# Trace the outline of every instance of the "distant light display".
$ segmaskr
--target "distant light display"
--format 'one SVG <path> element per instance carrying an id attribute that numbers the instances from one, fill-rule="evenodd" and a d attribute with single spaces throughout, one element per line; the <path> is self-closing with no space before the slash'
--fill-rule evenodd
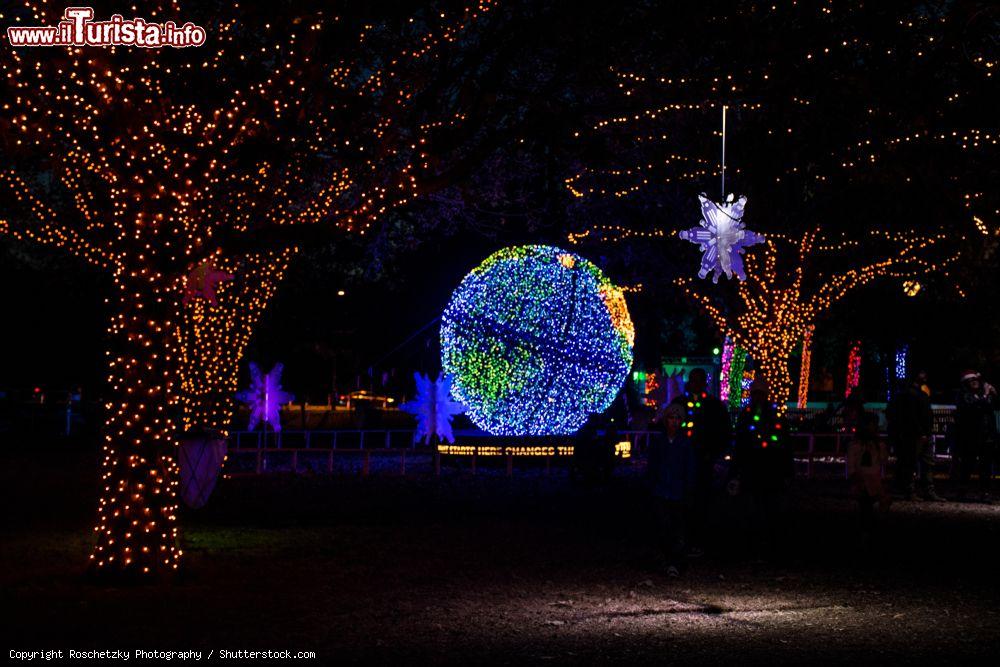
<path id="1" fill-rule="evenodd" d="M 907 375 L 907 364 L 909 348 L 909 344 L 905 344 L 898 348 L 895 354 L 895 378 L 898 380 L 904 379 Z"/>
<path id="2" fill-rule="evenodd" d="M 729 336 L 726 336 L 722 352 L 721 362 L 720 381 L 719 385 L 720 389 L 720 400 L 725 403 L 728 402 L 730 390 L 730 377 L 732 357 L 733 357 L 734 346 Z"/>
<path id="3" fill-rule="evenodd" d="M 548 435 L 569 434 L 579 430 L 590 414 L 606 411 L 625 382 L 633 361 L 634 329 L 622 290 L 613 284 L 596 265 L 577 255 L 552 246 L 531 245 L 506 248 L 493 254 L 467 275 L 456 289 L 441 319 L 442 370 L 453 378 L 453 396 L 466 405 L 469 418 L 482 429 L 496 435 Z"/>
<path id="4" fill-rule="evenodd" d="M 860 380 L 860 373 L 862 360 L 861 347 L 860 342 L 855 341 L 850 349 L 845 394 L 845 398 L 849 398 L 854 390 L 858 387 Z"/>
<path id="5" fill-rule="evenodd" d="M 739 409 L 743 402 L 744 393 L 750 387 L 745 378 L 748 353 L 744 348 L 734 344 L 727 377 L 728 387 L 728 403 L 731 410 L 735 410 Z"/>

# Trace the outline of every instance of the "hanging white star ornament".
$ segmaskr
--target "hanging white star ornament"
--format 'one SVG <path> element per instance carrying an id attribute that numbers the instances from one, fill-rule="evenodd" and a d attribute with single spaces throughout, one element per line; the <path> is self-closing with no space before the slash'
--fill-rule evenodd
<path id="1" fill-rule="evenodd" d="M 699 195 L 702 215 L 700 226 L 678 232 L 680 238 L 699 245 L 703 254 L 700 269 L 698 274 L 699 278 L 705 278 L 709 272 L 713 272 L 713 282 L 717 283 L 720 275 L 724 273 L 731 279 L 734 272 L 740 281 L 744 281 L 746 277 L 741 256 L 745 251 L 746 247 L 764 242 L 764 236 L 745 229 L 742 220 L 747 198 L 742 196 L 734 202 L 734 197 L 731 193 L 723 205 L 710 200 L 705 195 Z"/>

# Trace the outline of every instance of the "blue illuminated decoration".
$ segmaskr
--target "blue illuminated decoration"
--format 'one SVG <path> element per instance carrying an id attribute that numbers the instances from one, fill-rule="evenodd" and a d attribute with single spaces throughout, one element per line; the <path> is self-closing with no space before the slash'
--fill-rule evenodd
<path id="1" fill-rule="evenodd" d="M 908 345 L 905 344 L 898 348 L 895 355 L 895 376 L 898 381 L 905 378 L 907 374 L 907 361 L 909 349 Z"/>
<path id="2" fill-rule="evenodd" d="M 552 246 L 530 245 L 506 248 L 491 255 L 461 281 L 441 318 L 442 371 L 453 378 L 452 395 L 468 407 L 467 414 L 478 427 L 495 435 L 561 435 L 575 433 L 591 414 L 606 411 L 626 380 L 633 361 L 634 329 L 621 288 L 616 287 L 597 266 L 580 256 Z"/>

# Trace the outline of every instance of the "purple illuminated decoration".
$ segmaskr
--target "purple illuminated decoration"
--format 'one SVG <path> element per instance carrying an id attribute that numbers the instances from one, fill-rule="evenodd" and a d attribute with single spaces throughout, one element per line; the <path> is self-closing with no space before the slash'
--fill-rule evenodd
<path id="1" fill-rule="evenodd" d="M 294 400 L 294 396 L 282 390 L 281 385 L 282 364 L 276 364 L 269 373 L 263 375 L 256 363 L 250 363 L 251 381 L 250 389 L 240 392 L 236 395 L 237 399 L 247 404 L 251 409 L 251 415 L 248 430 L 253 430 L 262 422 L 271 425 L 274 431 L 281 432 L 280 413 L 280 405 Z"/>
<path id="2" fill-rule="evenodd" d="M 728 402 L 730 391 L 730 375 L 734 349 L 734 345 L 729 336 L 725 336 L 721 360 L 720 387 L 720 400 L 724 403 Z"/>
<path id="3" fill-rule="evenodd" d="M 680 238 L 699 245 L 700 249 L 703 253 L 698 278 L 705 278 L 709 273 L 713 273 L 713 282 L 717 283 L 720 275 L 724 273 L 731 279 L 734 272 L 740 281 L 744 281 L 746 277 L 741 256 L 745 251 L 746 247 L 764 242 L 764 236 L 745 229 L 742 220 L 747 198 L 742 196 L 734 202 L 731 194 L 723 205 L 710 200 L 703 195 L 698 195 L 701 206 L 702 218 L 700 226 L 678 232 Z"/>
<path id="4" fill-rule="evenodd" d="M 428 444 L 432 436 L 437 436 L 440 442 L 454 443 L 451 422 L 454 415 L 465 413 L 465 405 L 451 400 L 451 377 L 438 375 L 437 380 L 432 381 L 426 374 L 414 373 L 417 392 L 415 399 L 400 406 L 402 410 L 416 416 L 418 424 L 414 437 L 414 442 L 421 440 Z"/>

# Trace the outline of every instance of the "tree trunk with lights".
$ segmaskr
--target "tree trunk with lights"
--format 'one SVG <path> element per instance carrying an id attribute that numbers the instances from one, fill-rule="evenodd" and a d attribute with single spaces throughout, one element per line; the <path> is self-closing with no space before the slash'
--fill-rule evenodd
<path id="1" fill-rule="evenodd" d="M 131 577 L 174 570 L 180 561 L 178 511 L 178 445 L 187 438 L 226 438 L 232 417 L 240 363 L 251 334 L 281 279 L 295 248 L 224 258 L 219 254 L 210 259 L 233 278 L 203 294 L 194 289 L 191 299 L 181 299 L 192 278 L 184 275 L 151 283 L 141 280 L 119 280 L 115 314 L 109 327 L 110 342 L 101 498 L 98 510 L 97 542 L 91 561 L 99 574 Z"/>
<path id="2" fill-rule="evenodd" d="M 836 244 L 822 241 L 819 228 L 805 232 L 797 242 L 796 263 L 789 269 L 778 271 L 778 247 L 775 241 L 768 241 L 762 256 L 754 251 L 746 256 L 747 279 L 737 285 L 738 306 L 731 309 L 718 302 L 715 293 L 700 290 L 693 280 L 683 279 L 678 282 L 713 320 L 721 333 L 730 335 L 736 344 L 746 349 L 769 386 L 771 398 L 783 413 L 791 396 L 792 380 L 788 365 L 792 352 L 818 319 L 849 292 L 881 277 L 908 278 L 946 269 L 957 257 L 957 252 L 933 262 L 933 252 L 945 237 L 941 234 L 933 236 L 901 235 L 897 237 L 878 231 L 870 232 L 871 245 L 890 243 L 895 251 L 887 253 L 888 258 L 874 260 L 860 266 L 807 280 L 805 269 L 823 253 L 843 253 L 857 244 L 848 238 Z M 791 240 L 778 236 L 779 241 Z"/>
<path id="3" fill-rule="evenodd" d="M 294 247 L 271 251 L 224 255 L 220 253 L 208 260 L 232 277 L 208 294 L 198 294 L 181 305 L 174 343 L 178 358 L 179 389 L 175 397 L 181 433 L 227 437 L 233 414 L 241 362 L 246 347 L 255 327 L 274 294 L 290 261 L 297 251 Z"/>
<path id="4" fill-rule="evenodd" d="M 341 229 L 365 233 L 385 212 L 418 196 L 418 180 L 446 182 L 450 166 L 431 156 L 431 144 L 467 121 L 469 109 L 481 115 L 497 113 L 465 92 L 475 84 L 478 59 L 438 59 L 438 49 L 473 46 L 474 34 L 460 45 L 457 37 L 493 8 L 491 0 L 481 0 L 438 22 L 388 22 L 376 29 L 366 21 L 359 37 L 353 23 L 325 10 L 268 14 L 264 30 L 246 32 L 233 27 L 260 23 L 255 10 L 206 4 L 189 8 L 151 0 L 141 8 L 161 20 L 202 22 L 215 28 L 220 48 L 184 49 L 167 57 L 161 49 L 89 49 L 85 58 L 75 49 L 0 49 L 0 97 L 11 102 L 0 109 L 0 137 L 9 150 L 0 169 L 0 234 L 69 251 L 114 276 L 103 468 L 93 565 L 98 572 L 142 577 L 172 572 L 178 565 L 176 447 L 183 436 L 221 440 L 228 433 L 241 358 L 254 328 L 301 242 L 329 243 Z M 56 25 L 63 11 L 24 0 L 17 12 L 44 25 Z M 465 130 L 443 154 L 462 160 L 458 144 L 481 141 Z M 279 34 L 285 47 L 278 53 L 269 48 Z M 192 295 L 191 280 L 204 281 L 211 278 Z M 440 92 L 454 84 L 454 95 Z"/>
<path id="5" fill-rule="evenodd" d="M 791 395 L 792 384 L 789 366 L 790 351 L 772 348 L 755 349 L 751 346 L 749 353 L 755 364 L 758 375 L 764 379 L 768 385 L 770 393 L 770 399 L 778 405 L 783 412 Z"/>
<path id="6" fill-rule="evenodd" d="M 91 559 L 94 570 L 98 575 L 139 578 L 176 569 L 181 553 L 178 544 L 175 453 L 177 429 L 171 414 L 171 382 L 176 372 L 176 360 L 170 348 L 178 297 L 175 289 L 134 279 L 126 281 L 118 276 L 115 313 L 109 326 L 108 385 L 106 392 L 101 492 L 95 529 L 97 540 Z"/>

